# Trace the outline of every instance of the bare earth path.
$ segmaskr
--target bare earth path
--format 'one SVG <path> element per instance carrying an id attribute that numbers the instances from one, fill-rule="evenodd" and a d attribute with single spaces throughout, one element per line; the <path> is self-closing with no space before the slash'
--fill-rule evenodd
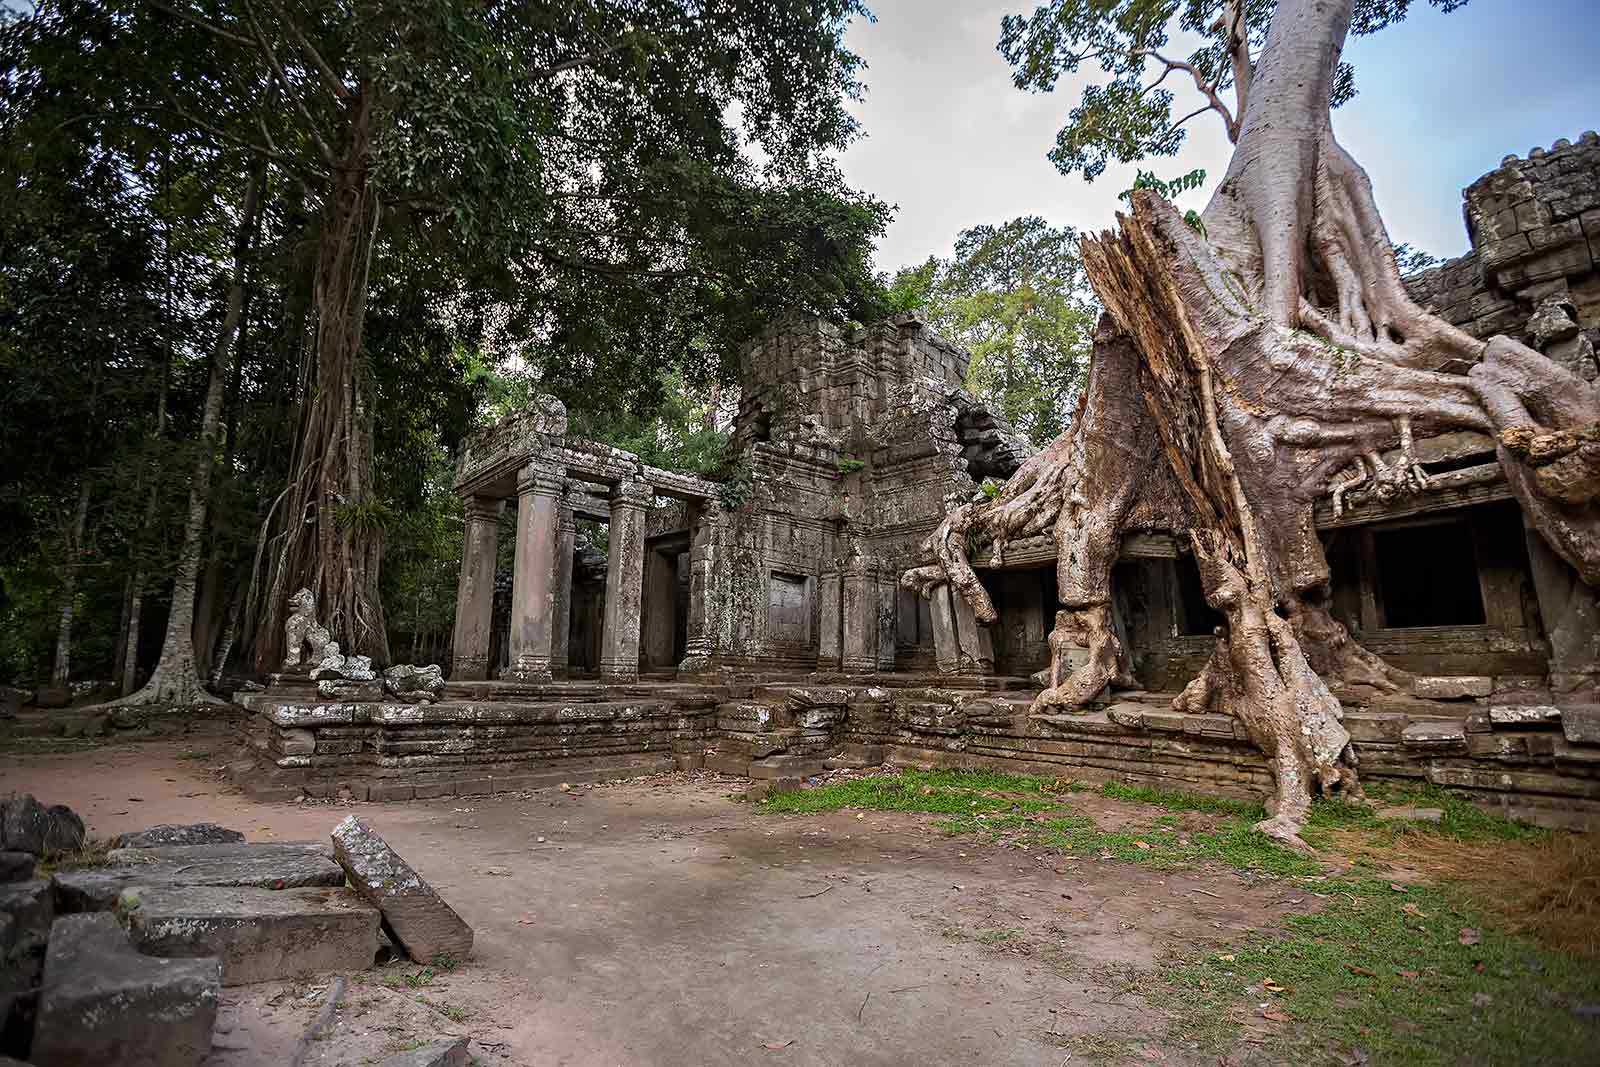
<path id="1" fill-rule="evenodd" d="M 1083 1061 L 1083 1044 L 1104 1033 L 1161 1033 L 1159 1013 L 1139 999 L 1131 976 L 1169 948 L 1197 951 L 1308 904 L 1273 882 L 1252 883 L 1229 869 L 1167 874 L 1113 861 L 1064 859 L 944 835 L 928 816 L 883 812 L 767 816 L 727 797 L 743 783 L 711 777 L 661 777 L 592 788 L 399 804 L 258 804 L 225 789 L 213 773 L 227 746 L 193 738 L 48 755 L 0 756 L 0 786 L 74 806 L 99 837 L 164 821 L 212 820 L 240 829 L 252 840 L 321 839 L 351 808 L 373 823 L 477 930 L 474 959 L 451 973 L 418 976 L 415 965 L 379 969 L 354 978 L 332 1036 L 315 1044 L 310 1063 L 358 1065 L 419 1040 L 465 1033 L 484 1064 L 1061 1064 Z M 325 978 L 231 990 L 215 1064 L 282 1064 L 322 1002 Z M 1152 1040 L 1134 1048 L 1136 1062 L 1215 1062 Z M 1090 793 L 1063 801 L 1112 827 L 1118 804 Z"/>

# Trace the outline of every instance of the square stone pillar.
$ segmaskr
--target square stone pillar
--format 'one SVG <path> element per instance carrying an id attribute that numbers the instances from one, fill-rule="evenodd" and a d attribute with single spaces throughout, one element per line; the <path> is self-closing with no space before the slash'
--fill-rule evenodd
<path id="1" fill-rule="evenodd" d="M 994 670 L 994 658 L 992 638 L 988 627 L 979 623 L 972 605 L 952 587 L 950 595 L 961 656 L 961 673 L 980 674 L 992 674 Z"/>
<path id="2" fill-rule="evenodd" d="M 603 680 L 621 682 L 637 680 L 639 671 L 639 647 L 645 543 L 645 516 L 654 494 L 648 484 L 623 481 L 611 493 L 608 533 L 609 549 L 601 648 L 599 669 Z"/>
<path id="3" fill-rule="evenodd" d="M 930 590 L 930 613 L 937 666 L 940 673 L 957 674 L 961 668 L 961 655 L 952 600 L 952 591 L 947 583 L 941 583 Z"/>
<path id="4" fill-rule="evenodd" d="M 564 495 L 559 511 L 553 578 L 553 629 L 551 643 L 551 670 L 554 677 L 564 677 L 569 670 L 573 564 L 576 546 L 576 521 L 569 497 Z"/>
<path id="5" fill-rule="evenodd" d="M 464 500 L 465 528 L 453 643 L 453 664 L 451 677 L 456 680 L 484 680 L 487 676 L 490 651 L 491 626 L 497 545 L 497 523 L 504 504 L 503 500 L 477 496 Z"/>
<path id="6" fill-rule="evenodd" d="M 710 668 L 716 655 L 724 650 L 725 591 L 728 584 L 726 571 L 727 517 L 716 499 L 698 501 L 691 525 L 689 595 L 687 608 L 685 654 L 678 666 L 679 674 L 701 673 Z"/>
<path id="7" fill-rule="evenodd" d="M 861 557 L 853 557 L 841 567 L 840 576 L 841 669 L 847 672 L 870 673 L 879 668 L 878 648 L 880 635 L 879 614 L 880 599 L 877 568 Z"/>
<path id="8" fill-rule="evenodd" d="M 520 472 L 517 483 L 518 504 L 512 597 L 509 630 L 509 661 L 501 676 L 531 682 L 551 681 L 556 592 L 555 580 L 560 504 L 566 479 L 530 465 Z"/>
<path id="9" fill-rule="evenodd" d="M 820 576 L 818 583 L 819 624 L 818 667 L 824 670 L 837 670 L 841 668 L 842 653 L 841 576 L 837 571 L 829 571 Z"/>

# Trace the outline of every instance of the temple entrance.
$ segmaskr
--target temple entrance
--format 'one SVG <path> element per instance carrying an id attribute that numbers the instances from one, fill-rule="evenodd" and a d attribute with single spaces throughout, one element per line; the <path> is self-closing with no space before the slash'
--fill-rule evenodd
<path id="1" fill-rule="evenodd" d="M 649 672 L 673 672 L 685 654 L 687 631 L 689 568 L 689 534 L 681 532 L 647 541 L 641 617 L 640 669 Z"/>

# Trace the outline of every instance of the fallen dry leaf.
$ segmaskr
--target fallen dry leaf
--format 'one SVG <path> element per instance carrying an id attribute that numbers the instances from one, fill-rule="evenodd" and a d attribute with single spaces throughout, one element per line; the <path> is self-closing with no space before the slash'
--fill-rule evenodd
<path id="1" fill-rule="evenodd" d="M 1346 967 L 1349 972 L 1356 976 L 1369 977 L 1375 977 L 1376 973 L 1370 969 L 1347 963 Z"/>
<path id="2" fill-rule="evenodd" d="M 1395 973 L 1398 976 L 1408 978 L 1415 978 L 1419 977 L 1419 972 L 1412 970 L 1403 970 L 1397 969 Z"/>
<path id="3" fill-rule="evenodd" d="M 1136 840 L 1132 843 L 1138 848 L 1142 850 L 1147 850 L 1152 847 L 1150 844 L 1142 840 Z"/>
<path id="4" fill-rule="evenodd" d="M 1469 927 L 1464 927 L 1459 930 L 1458 942 L 1463 945 L 1470 946 L 1479 944 L 1481 938 L 1479 930 Z"/>
<path id="5" fill-rule="evenodd" d="M 1402 906 L 1402 911 L 1408 914 L 1421 918 L 1427 918 L 1429 914 L 1424 912 L 1413 903 L 1409 902 Z"/>
<path id="6" fill-rule="evenodd" d="M 794 1044 L 795 1040 L 791 1039 L 786 1041 L 776 1041 L 764 1043 L 762 1047 L 766 1049 L 775 1051 L 784 1049 Z"/>
<path id="7" fill-rule="evenodd" d="M 1286 991 L 1286 987 L 1279 984 L 1274 980 L 1270 978 L 1266 978 L 1263 982 L 1263 988 L 1275 994 L 1280 994 Z"/>
<path id="8" fill-rule="evenodd" d="M 537 920 L 530 916 L 526 916 L 517 920 L 516 921 L 518 925 L 536 925 Z"/>
<path id="9" fill-rule="evenodd" d="M 1221 954 L 1217 956 L 1218 961 L 1233 962 L 1236 957 L 1232 954 Z"/>
<path id="10" fill-rule="evenodd" d="M 1407 892 L 1406 887 L 1398 883 L 1390 883 L 1389 888 L 1393 891 L 1399 893 L 1403 893 Z"/>
<path id="11" fill-rule="evenodd" d="M 1260 1016 L 1268 1020 L 1276 1022 L 1289 1022 L 1293 1018 L 1287 1013 L 1273 1005 L 1268 1005 L 1260 1010 Z"/>

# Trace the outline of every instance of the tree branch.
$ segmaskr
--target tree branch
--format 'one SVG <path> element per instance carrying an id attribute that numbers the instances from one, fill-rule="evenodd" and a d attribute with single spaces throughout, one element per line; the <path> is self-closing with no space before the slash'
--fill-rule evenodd
<path id="1" fill-rule="evenodd" d="M 347 100 L 350 94 L 348 89 L 336 75 L 318 50 L 307 38 L 290 16 L 276 0 L 269 0 L 274 11 L 300 47 L 308 54 L 330 92 L 341 102 Z"/>
<path id="2" fill-rule="evenodd" d="M 549 78 L 563 72 L 596 63 L 603 59 L 622 51 L 625 46 L 625 40 L 619 40 L 617 43 L 594 52 L 556 63 L 548 67 L 536 68 L 529 73 L 536 78 Z"/>
<path id="3" fill-rule="evenodd" d="M 257 50 L 258 46 L 254 40 L 221 28 L 197 16 L 157 0 L 149 0 L 152 6 L 224 40 Z"/>
<path id="4" fill-rule="evenodd" d="M 1152 49 L 1133 49 L 1129 54 L 1137 56 L 1149 56 L 1164 64 L 1168 68 L 1159 80 L 1164 80 L 1167 73 L 1176 70 L 1188 73 L 1193 80 L 1196 88 L 1208 101 L 1208 109 L 1216 110 L 1223 119 L 1231 143 L 1238 143 L 1239 129 L 1237 120 L 1217 94 L 1214 86 L 1207 83 L 1198 69 L 1189 63 L 1168 58 Z"/>
<path id="5" fill-rule="evenodd" d="M 337 160 L 327 143 L 318 132 L 315 121 L 290 82 L 285 71 L 264 35 L 249 0 L 244 0 L 244 8 L 254 36 L 260 49 L 306 125 L 306 132 L 311 137 L 330 170 L 337 167 Z"/>
<path id="6" fill-rule="evenodd" d="M 1215 26 L 1224 33 L 1224 44 L 1231 62 L 1236 99 L 1236 112 L 1241 123 L 1253 74 L 1253 68 L 1250 60 L 1247 28 L 1244 21 L 1243 9 L 1239 0 L 1225 0 L 1224 9 Z"/>

